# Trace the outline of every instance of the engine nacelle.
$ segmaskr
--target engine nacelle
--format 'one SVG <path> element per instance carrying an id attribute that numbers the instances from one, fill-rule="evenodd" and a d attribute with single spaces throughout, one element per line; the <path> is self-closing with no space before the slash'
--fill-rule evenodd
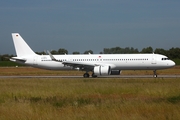
<path id="1" fill-rule="evenodd" d="M 110 66 L 95 66 L 94 69 L 94 74 L 100 76 L 106 75 L 110 75 L 111 71 L 111 70 Z"/>
<path id="2" fill-rule="evenodd" d="M 111 75 L 120 75 L 122 71 L 120 70 L 111 70 L 110 76 Z"/>

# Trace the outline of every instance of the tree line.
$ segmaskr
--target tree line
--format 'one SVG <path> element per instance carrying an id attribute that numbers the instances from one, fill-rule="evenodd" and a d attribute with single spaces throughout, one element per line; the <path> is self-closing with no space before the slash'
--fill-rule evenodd
<path id="1" fill-rule="evenodd" d="M 168 50 L 167 50 L 160 48 L 156 48 L 154 51 L 152 47 L 143 48 L 141 51 L 138 51 L 138 49 L 134 49 L 133 47 L 129 48 L 130 47 L 123 48 L 117 47 L 113 47 L 115 48 L 104 48 L 104 49 L 102 53 L 103 54 L 124 54 L 139 53 L 152 53 L 161 54 L 167 56 L 171 59 L 180 59 L 180 48 L 176 47 L 176 48 L 173 47 Z"/>
<path id="2" fill-rule="evenodd" d="M 127 47 L 123 48 L 119 47 L 114 47 L 112 48 L 104 48 L 102 52 L 99 53 L 102 54 L 125 54 L 142 53 L 152 53 L 161 54 L 167 56 L 171 59 L 180 59 L 180 48 L 176 47 L 176 48 L 173 47 L 168 50 L 167 50 L 160 48 L 156 48 L 154 51 L 152 47 L 148 47 L 144 48 L 140 51 L 136 48 L 136 49 L 132 47 Z M 52 49 L 51 54 L 55 55 L 58 54 L 68 54 L 68 50 L 64 49 L 65 48 L 61 48 L 58 50 L 53 50 Z M 5 55 L 0 55 L 0 61 L 9 61 L 9 57 L 10 58 L 14 56 L 16 55 L 3 54 Z M 93 54 L 93 51 L 91 50 L 87 50 L 82 54 Z M 44 55 L 47 54 L 46 51 L 42 51 L 44 52 L 35 52 L 40 55 Z M 76 51 L 71 54 L 81 54 L 80 52 Z"/>

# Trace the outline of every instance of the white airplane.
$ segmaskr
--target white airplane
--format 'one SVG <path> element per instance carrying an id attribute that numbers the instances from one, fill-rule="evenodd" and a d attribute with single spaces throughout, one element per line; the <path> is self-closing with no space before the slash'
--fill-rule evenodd
<path id="1" fill-rule="evenodd" d="M 12 57 L 10 60 L 18 63 L 27 65 L 38 68 L 54 70 L 76 69 L 84 71 L 86 71 L 83 76 L 86 78 L 90 76 L 88 72 L 92 71 L 92 77 L 102 76 L 113 75 L 120 75 L 122 69 L 123 70 L 153 70 L 154 75 L 152 76 L 157 77 L 156 70 L 169 68 L 175 66 L 175 63 L 167 57 L 163 55 L 157 54 L 91 54 L 87 55 L 83 54 L 79 55 L 53 55 L 48 51 L 47 51 L 49 55 L 39 55 L 34 52 L 23 39 L 18 33 L 12 33 L 12 36 L 17 56 L 18 57 Z"/>

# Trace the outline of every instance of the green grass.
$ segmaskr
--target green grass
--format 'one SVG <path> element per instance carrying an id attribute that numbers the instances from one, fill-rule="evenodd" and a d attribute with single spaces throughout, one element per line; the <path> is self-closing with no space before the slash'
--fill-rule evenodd
<path id="1" fill-rule="evenodd" d="M 19 66 L 23 66 L 23 65 L 10 61 L 0 61 L 0 67 L 12 67 Z"/>
<path id="2" fill-rule="evenodd" d="M 175 65 L 180 65 L 180 59 L 173 59 L 173 61 L 177 64 Z"/>
<path id="3" fill-rule="evenodd" d="M 180 78 L 146 78 L 135 78 L 137 79 L 129 78 L 124 79 L 118 78 L 99 78 L 95 79 L 75 78 L 5 78 L 0 78 L 0 119 L 7 119 L 11 120 L 28 119 L 32 120 L 36 119 L 51 120 L 59 119 L 64 120 L 85 120 L 83 119 L 89 120 L 96 119 L 100 120 L 119 119 L 127 120 L 131 119 L 136 120 L 142 120 L 146 119 L 150 120 L 159 119 L 180 119 L 180 88 L 179 90 L 180 82 Z"/>

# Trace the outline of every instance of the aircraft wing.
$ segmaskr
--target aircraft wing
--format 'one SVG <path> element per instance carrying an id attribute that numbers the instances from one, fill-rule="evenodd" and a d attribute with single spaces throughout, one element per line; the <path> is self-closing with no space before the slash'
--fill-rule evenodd
<path id="1" fill-rule="evenodd" d="M 75 61 L 77 62 L 73 61 L 60 61 L 55 58 L 49 51 L 47 51 L 50 56 L 51 60 L 58 62 L 60 62 L 66 66 L 70 66 L 74 68 L 78 68 L 82 70 L 94 70 L 92 69 L 96 66 L 104 66 L 104 64 L 96 63 L 97 64 L 93 63 L 86 62 L 84 61 L 85 62 Z"/>
<path id="2" fill-rule="evenodd" d="M 65 61 L 61 63 L 64 64 L 66 66 L 70 66 L 74 68 L 78 68 L 82 70 L 94 70 L 92 69 L 96 66 L 100 66 L 100 64 L 89 63 L 83 62 L 79 62 L 69 61 Z"/>
<path id="3" fill-rule="evenodd" d="M 98 62 L 96 63 L 92 62 L 92 63 L 84 61 L 83 62 L 81 61 L 63 61 L 62 64 L 64 64 L 66 66 L 70 66 L 74 68 L 74 69 L 78 68 L 77 69 L 79 68 L 80 70 L 89 71 L 93 71 L 94 67 L 99 66 L 111 66 L 109 67 L 113 68 L 116 66 L 113 64 L 99 63 Z"/>
<path id="4" fill-rule="evenodd" d="M 86 66 L 92 66 L 92 67 L 96 66 L 100 66 L 100 64 L 89 63 L 83 62 L 79 62 L 69 61 L 65 61 L 63 62 L 62 63 L 62 64 L 71 66 L 75 65 L 79 66 L 77 65 L 81 66 L 83 65 Z"/>

